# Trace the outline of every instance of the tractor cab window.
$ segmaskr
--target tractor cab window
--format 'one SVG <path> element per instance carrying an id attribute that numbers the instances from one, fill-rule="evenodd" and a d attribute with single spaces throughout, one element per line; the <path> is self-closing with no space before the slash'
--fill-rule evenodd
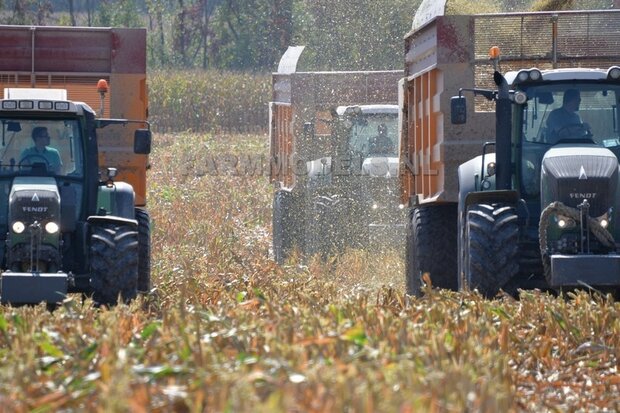
<path id="1" fill-rule="evenodd" d="M 365 114 L 353 120 L 350 132 L 349 146 L 352 152 L 360 154 L 365 157 L 370 156 L 378 156 L 393 157 L 398 156 L 398 120 L 396 114 Z"/>
<path id="2" fill-rule="evenodd" d="M 57 119 L 50 119 L 28 120 L 13 118 L 0 118 L 0 176 L 17 175 L 71 176 L 80 177 L 83 173 L 83 164 L 81 144 L 80 126 L 78 121 L 74 119 L 61 120 Z"/>
<path id="3" fill-rule="evenodd" d="M 522 191 L 525 196 L 538 196 L 540 189 L 540 168 L 544 154 L 553 146 L 564 144 L 594 144 L 607 147 L 614 152 L 616 156 L 620 156 L 620 136 L 618 131 L 620 87 L 614 84 L 568 82 L 559 84 L 532 86 L 523 90 L 527 96 L 527 101 L 517 113 L 515 129 L 521 136 L 521 163 Z"/>

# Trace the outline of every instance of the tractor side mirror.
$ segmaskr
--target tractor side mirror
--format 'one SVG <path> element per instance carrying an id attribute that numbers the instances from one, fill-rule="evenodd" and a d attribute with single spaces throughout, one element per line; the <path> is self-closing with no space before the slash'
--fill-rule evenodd
<path id="1" fill-rule="evenodd" d="M 19 122 L 9 121 L 7 123 L 7 130 L 10 132 L 19 132 L 22 130 Z"/>
<path id="2" fill-rule="evenodd" d="M 143 154 L 148 155 L 151 151 L 151 144 L 152 140 L 151 131 L 147 129 L 136 129 L 134 136 L 134 153 L 139 154 Z"/>
<path id="3" fill-rule="evenodd" d="M 456 125 L 465 124 L 467 121 L 467 109 L 466 98 L 462 96 L 455 96 L 451 98 L 451 123 Z"/>

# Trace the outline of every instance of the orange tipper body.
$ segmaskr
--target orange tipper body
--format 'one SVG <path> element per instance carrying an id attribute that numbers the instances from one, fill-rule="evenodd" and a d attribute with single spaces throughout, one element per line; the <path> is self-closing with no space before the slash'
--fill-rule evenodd
<path id="1" fill-rule="evenodd" d="M 68 100 L 85 102 L 97 112 L 99 117 L 135 120 L 147 120 L 148 110 L 146 75 L 146 29 L 18 26 L 0 26 L 0 88 L 37 88 L 66 89 Z M 134 131 L 142 125 L 135 123 L 122 127 L 111 125 L 98 131 L 99 163 L 102 172 L 109 167 L 117 168 L 118 174 L 116 179 L 127 182 L 134 187 L 136 206 L 144 206 L 146 202 L 146 173 L 149 156 L 134 154 L 133 147 Z M 109 87 L 107 93 L 101 93 L 99 79 L 105 79 Z"/>

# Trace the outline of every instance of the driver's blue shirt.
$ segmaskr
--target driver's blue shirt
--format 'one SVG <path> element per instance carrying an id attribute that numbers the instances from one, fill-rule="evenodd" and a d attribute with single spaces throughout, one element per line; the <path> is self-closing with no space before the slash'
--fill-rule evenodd
<path id="1" fill-rule="evenodd" d="M 26 159 L 27 164 L 32 164 L 38 162 L 43 158 L 47 161 L 49 170 L 55 173 L 59 173 L 62 166 L 62 162 L 59 153 L 55 148 L 47 147 L 42 151 L 40 151 L 34 146 L 24 150 L 20 156 L 20 163 Z M 39 158 L 39 161 L 36 160 Z"/>
<path id="2" fill-rule="evenodd" d="M 581 125 L 582 121 L 578 113 L 569 111 L 562 107 L 552 111 L 549 115 L 547 122 L 547 127 L 550 137 L 557 139 L 557 135 L 559 131 L 566 126 L 570 126 Z"/>

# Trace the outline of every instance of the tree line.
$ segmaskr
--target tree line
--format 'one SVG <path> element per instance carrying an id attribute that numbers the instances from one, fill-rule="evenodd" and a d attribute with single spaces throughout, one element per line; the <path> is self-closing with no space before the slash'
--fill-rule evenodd
<path id="1" fill-rule="evenodd" d="M 274 71 L 282 54 L 289 45 L 306 45 L 307 49 L 302 60 L 303 68 L 309 70 L 366 70 L 399 69 L 403 67 L 403 37 L 410 29 L 415 12 L 423 0 L 134 0 L 0 0 L 0 24 L 136 27 L 148 27 L 148 64 L 151 69 L 201 69 L 264 72 Z M 530 10 L 549 8 L 606 8 L 619 0 L 479 0 L 475 2 L 452 0 L 447 4 L 451 13 L 475 13 Z"/>
<path id="2" fill-rule="evenodd" d="M 289 45 L 308 45 L 307 67 L 326 69 L 386 69 L 402 67 L 403 36 L 409 30 L 417 6 L 420 0 L 156 0 L 0 0 L 0 23 L 5 24 L 87 26 L 148 27 L 148 63 L 150 68 L 203 69 L 264 72 L 274 71 L 282 54 Z"/>

